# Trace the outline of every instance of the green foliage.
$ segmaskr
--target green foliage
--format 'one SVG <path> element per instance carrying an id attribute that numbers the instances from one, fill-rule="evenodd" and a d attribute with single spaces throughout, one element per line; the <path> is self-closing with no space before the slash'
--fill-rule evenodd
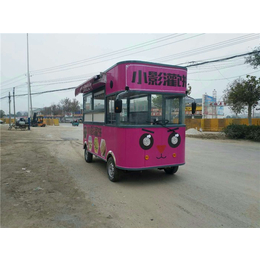
<path id="1" fill-rule="evenodd" d="M 80 109 L 80 106 L 79 101 L 74 98 L 70 103 L 70 108 L 71 112 L 75 113 L 76 111 Z"/>
<path id="2" fill-rule="evenodd" d="M 3 118 L 5 116 L 5 112 L 2 110 L 0 110 L 0 118 Z"/>
<path id="3" fill-rule="evenodd" d="M 247 126 L 246 130 L 245 139 L 253 140 L 256 141 L 260 142 L 260 126 L 258 125 L 250 125 L 252 126 Z"/>
<path id="4" fill-rule="evenodd" d="M 52 105 L 48 107 L 44 107 L 41 111 L 42 114 L 45 115 L 52 115 L 50 114 L 57 115 L 61 115 L 67 112 L 71 112 L 74 113 L 80 109 L 80 103 L 75 98 L 72 100 L 69 99 L 71 98 L 64 98 L 66 99 L 62 99 L 58 104 L 52 104 Z"/>
<path id="5" fill-rule="evenodd" d="M 244 139 L 256 141 L 260 142 L 260 125 L 250 125 L 252 126 L 243 125 L 231 124 L 223 129 L 223 131 L 228 138 L 235 139 Z"/>
<path id="6" fill-rule="evenodd" d="M 235 139 L 241 139 L 245 138 L 245 134 L 247 125 L 240 125 L 232 124 L 223 129 L 223 131 L 228 138 Z"/>
<path id="7" fill-rule="evenodd" d="M 163 103 L 162 99 L 162 95 L 152 95 L 152 107 L 161 108 L 162 108 L 162 101 Z"/>
<path id="8" fill-rule="evenodd" d="M 259 65 L 260 67 L 260 46 L 258 47 L 256 47 L 253 53 L 254 54 L 252 54 L 248 57 L 246 59 L 245 63 L 247 63 L 251 65 L 255 70 Z"/>
<path id="9" fill-rule="evenodd" d="M 260 78 L 257 79 L 255 76 L 251 76 L 247 75 L 247 79 L 245 80 L 240 78 L 231 83 L 228 87 L 224 92 L 224 100 L 227 104 L 231 106 L 231 110 L 237 114 L 242 113 L 246 107 L 248 111 L 248 115 L 249 125 L 251 125 L 251 114 L 252 108 L 256 105 L 260 98 Z"/>

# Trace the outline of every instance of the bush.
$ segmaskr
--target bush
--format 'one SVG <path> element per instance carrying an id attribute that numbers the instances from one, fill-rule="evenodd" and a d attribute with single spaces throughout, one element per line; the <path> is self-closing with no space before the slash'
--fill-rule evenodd
<path id="1" fill-rule="evenodd" d="M 260 126 L 258 125 L 250 125 L 252 126 L 247 126 L 247 129 L 245 138 L 250 140 L 259 141 L 260 141 Z"/>
<path id="2" fill-rule="evenodd" d="M 252 126 L 243 125 L 231 124 L 223 129 L 223 131 L 228 138 L 235 139 L 245 139 L 257 141 L 260 141 L 260 126 L 258 125 L 250 125 Z"/>
<path id="3" fill-rule="evenodd" d="M 235 139 L 241 139 L 245 138 L 246 131 L 246 127 L 248 126 L 244 125 L 240 125 L 232 124 L 223 129 L 223 131 L 228 138 Z"/>

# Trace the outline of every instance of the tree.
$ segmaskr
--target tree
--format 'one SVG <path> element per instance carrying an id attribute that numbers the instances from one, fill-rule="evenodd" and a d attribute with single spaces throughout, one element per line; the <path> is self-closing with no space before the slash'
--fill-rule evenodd
<path id="1" fill-rule="evenodd" d="M 160 95 L 152 95 L 152 108 L 155 107 L 161 109 L 162 107 L 162 95 L 158 94 Z"/>
<path id="2" fill-rule="evenodd" d="M 40 112 L 42 113 L 40 114 L 47 115 L 51 115 L 52 112 L 51 107 L 44 107 Z"/>
<path id="3" fill-rule="evenodd" d="M 4 118 L 2 117 L 6 116 L 4 111 L 2 110 L 0 110 L 0 118 Z"/>
<path id="4" fill-rule="evenodd" d="M 256 47 L 252 54 L 247 57 L 245 63 L 247 63 L 251 65 L 255 70 L 259 65 L 260 67 L 260 46 L 258 47 Z"/>
<path id="5" fill-rule="evenodd" d="M 71 100 L 68 98 L 66 98 L 60 101 L 60 102 L 62 106 L 63 110 L 65 113 L 70 112 L 71 112 Z"/>
<path id="6" fill-rule="evenodd" d="M 154 95 L 156 96 L 152 96 L 152 107 L 154 106 L 158 108 L 162 108 L 162 95 Z M 188 82 L 187 91 L 187 96 L 190 96 L 192 88 Z M 175 100 L 174 102 L 176 102 Z"/>
<path id="7" fill-rule="evenodd" d="M 256 106 L 258 101 L 260 100 L 260 78 L 258 78 L 258 79 L 254 76 L 247 75 L 247 80 L 242 79 L 240 78 L 236 80 L 228 86 L 228 87 L 224 92 L 224 100 L 227 104 L 231 106 L 231 110 L 238 114 L 245 110 L 246 107 L 248 111 L 248 122 L 250 126 L 252 123 L 251 115 L 252 113 L 252 108 Z"/>
<path id="8" fill-rule="evenodd" d="M 57 104 L 52 104 L 51 106 L 51 110 L 53 115 L 61 115 L 62 113 L 62 106 L 59 104 L 55 105 Z"/>
<path id="9" fill-rule="evenodd" d="M 73 114 L 73 119 L 74 117 L 75 112 L 79 110 L 80 108 L 79 101 L 78 100 L 74 98 L 70 103 L 70 110 Z"/>
<path id="10" fill-rule="evenodd" d="M 16 115 L 17 117 L 21 117 L 22 115 L 22 114 L 19 110 Z"/>

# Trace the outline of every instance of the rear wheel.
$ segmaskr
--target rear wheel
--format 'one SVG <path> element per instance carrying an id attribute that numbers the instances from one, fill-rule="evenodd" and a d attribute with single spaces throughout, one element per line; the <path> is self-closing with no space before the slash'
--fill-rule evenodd
<path id="1" fill-rule="evenodd" d="M 88 153 L 87 147 L 85 147 L 85 161 L 89 163 L 92 162 L 93 157 L 93 153 L 92 155 L 89 151 Z"/>
<path id="2" fill-rule="evenodd" d="M 179 166 L 173 166 L 175 167 L 164 168 L 165 173 L 171 175 L 175 174 L 178 170 Z"/>
<path id="3" fill-rule="evenodd" d="M 110 181 L 115 182 L 119 181 L 120 177 L 120 170 L 115 167 L 115 163 L 113 158 L 111 157 L 109 157 L 107 163 L 107 171 L 108 177 Z"/>

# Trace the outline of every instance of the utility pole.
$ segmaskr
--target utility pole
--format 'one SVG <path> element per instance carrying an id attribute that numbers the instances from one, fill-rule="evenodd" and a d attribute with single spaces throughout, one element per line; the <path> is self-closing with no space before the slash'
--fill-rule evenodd
<path id="1" fill-rule="evenodd" d="M 214 109 L 214 117 L 217 118 L 217 92 L 214 88 L 213 93 L 213 97 L 214 101 L 213 105 Z M 213 110 L 212 112 L 212 119 L 213 117 Z"/>
<path id="2" fill-rule="evenodd" d="M 31 89 L 31 84 L 30 86 L 30 105 L 31 113 L 31 117 L 33 117 L 32 103 Z"/>
<path id="3" fill-rule="evenodd" d="M 30 90 L 30 81 L 29 66 L 29 47 L 28 36 L 28 32 L 27 35 L 27 69 L 28 85 L 28 130 L 30 130 L 30 99 L 31 95 Z"/>
<path id="4" fill-rule="evenodd" d="M 13 97 L 14 111 L 14 124 L 16 121 L 16 117 L 15 104 L 15 87 L 13 87 Z"/>
<path id="5" fill-rule="evenodd" d="M 9 91 L 9 129 L 11 129 L 11 95 Z"/>

